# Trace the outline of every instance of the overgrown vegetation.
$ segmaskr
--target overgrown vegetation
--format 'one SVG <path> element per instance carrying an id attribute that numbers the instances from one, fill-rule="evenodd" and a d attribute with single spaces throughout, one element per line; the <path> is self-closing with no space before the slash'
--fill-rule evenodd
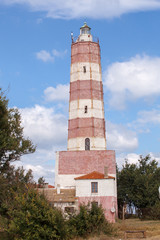
<path id="1" fill-rule="evenodd" d="M 25 139 L 23 135 L 23 129 L 21 125 L 21 117 L 19 112 L 18 109 L 14 108 L 8 108 L 8 101 L 0 87 L 0 173 L 3 173 L 2 174 L 8 170 L 8 167 L 10 163 L 14 161 L 19 160 L 22 155 L 32 153 L 35 151 L 35 147 L 29 139 Z"/>
<path id="2" fill-rule="evenodd" d="M 75 214 L 71 216 L 67 223 L 70 235 L 70 236 L 75 237 L 79 236 L 81 237 L 85 237 L 91 234 L 98 234 L 102 233 L 107 234 L 111 234 L 113 229 L 112 230 L 112 225 L 108 223 L 106 219 L 105 220 L 104 212 L 101 206 L 97 206 L 97 204 L 93 202 L 91 205 L 89 203 L 86 207 L 86 205 L 82 205 L 80 206 L 80 210 L 78 214 Z"/>
<path id="3" fill-rule="evenodd" d="M 60 211 L 51 207 L 46 200 L 43 195 L 37 194 L 35 190 L 29 188 L 27 194 L 16 194 L 14 201 L 14 209 L 10 208 L 8 214 L 10 218 L 9 225 L 7 231 L 11 239 L 19 240 L 23 239 L 28 240 L 32 239 L 36 240 L 45 239 L 66 239 L 65 219 L 63 217 Z"/>
<path id="4" fill-rule="evenodd" d="M 44 196 L 36 193 L 35 190 L 30 189 L 27 194 L 27 196 L 24 194 L 17 194 L 14 201 L 14 209 L 12 208 L 8 209 L 8 214 L 10 218 L 7 230 L 9 239 L 20 240 L 24 239 L 28 240 L 32 239 L 37 240 L 72 239 L 76 237 L 86 237 L 90 235 L 96 235 L 101 233 L 108 234 L 112 234 L 112 229 L 111 225 L 106 220 L 102 208 L 95 205 L 89 206 L 81 206 L 79 213 L 75 213 L 74 216 L 70 216 L 70 218 L 65 218 L 61 211 L 59 209 L 53 208 L 49 205 Z"/>
<path id="5" fill-rule="evenodd" d="M 137 211 L 139 218 L 144 219 L 146 218 L 151 219 L 160 219 L 160 201 L 159 196 L 158 189 L 160 185 L 160 167 L 158 167 L 158 162 L 155 160 L 151 160 L 150 154 L 145 157 L 140 156 L 138 164 L 129 164 L 127 160 L 121 170 L 117 170 L 117 174 L 118 196 L 118 207 L 121 212 L 124 205 L 126 205 Z"/>
<path id="6" fill-rule="evenodd" d="M 51 207 L 43 195 L 38 194 L 35 187 L 31 170 L 26 171 L 22 168 L 15 169 L 11 164 L 14 161 L 19 160 L 22 155 L 32 153 L 35 151 L 35 147 L 29 139 L 25 139 L 23 135 L 23 129 L 21 126 L 21 117 L 17 109 L 8 109 L 8 101 L 0 88 L 0 239 L 7 240 L 56 240 L 71 239 L 78 236 L 86 236 L 90 234 L 97 234 L 101 232 L 107 234 L 111 232 L 110 224 L 106 221 L 102 208 L 95 205 L 89 206 L 80 206 L 80 212 L 66 218 L 61 211 L 55 208 Z M 38 184 L 44 186 L 44 179 L 43 177 L 39 179 Z"/>
<path id="7" fill-rule="evenodd" d="M 15 169 L 11 164 L 14 161 L 19 160 L 22 155 L 35 152 L 35 147 L 29 139 L 25 139 L 23 135 L 23 129 L 21 126 L 21 117 L 17 109 L 8 109 L 8 101 L 0 88 L 0 230 L 4 230 L 1 235 L 3 240 L 28 240 L 32 239 L 37 240 L 72 239 L 78 237 L 86 237 L 97 234 L 111 234 L 113 230 L 111 225 L 106 221 L 102 207 L 95 204 L 84 206 L 80 206 L 80 211 L 70 215 L 66 219 L 60 210 L 51 207 L 43 195 L 39 195 L 36 191 L 31 170 L 26 171 L 22 168 Z M 158 167 L 158 162 L 154 160 L 153 161 L 149 155 L 145 157 L 140 156 L 139 164 L 129 164 L 127 160 L 121 171 L 117 169 L 118 195 L 118 205 L 121 210 L 125 203 L 129 206 L 138 210 L 139 217 L 143 219 L 160 219 L 160 202 L 158 192 L 158 188 L 160 185 L 160 167 Z M 40 186 L 44 186 L 44 180 L 42 176 L 38 182 Z"/>

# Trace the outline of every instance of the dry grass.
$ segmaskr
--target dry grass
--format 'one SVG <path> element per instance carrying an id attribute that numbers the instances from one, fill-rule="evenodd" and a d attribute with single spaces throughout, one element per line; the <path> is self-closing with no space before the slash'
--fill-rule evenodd
<path id="1" fill-rule="evenodd" d="M 146 240 L 160 240 L 160 221 L 142 221 L 138 219 L 126 219 L 128 220 L 123 220 L 125 221 L 118 220 L 116 224 L 114 224 L 115 228 L 115 232 L 113 233 L 117 234 L 116 237 L 113 237 L 101 235 L 96 237 L 91 237 L 86 240 L 124 240 L 124 231 L 129 230 L 146 230 L 147 237 Z M 130 235 L 132 234 L 128 235 L 128 240 L 142 240 L 142 234 L 138 235 Z M 4 238 L 6 237 L 2 235 L 5 233 L 0 233 L 0 240 L 6 240 L 9 238 Z M 78 238 L 74 240 L 84 240 L 84 238 Z"/>
<path id="2" fill-rule="evenodd" d="M 129 230 L 144 230 L 146 231 L 147 239 L 152 239 L 154 237 L 158 237 L 159 240 L 160 240 L 160 221 L 142 221 L 138 219 L 129 219 L 122 221 L 118 221 L 116 224 L 116 225 L 118 229 L 118 236 L 123 237 L 124 237 L 124 231 Z M 141 233 L 140 237 L 142 235 Z M 132 236 L 131 234 L 130 237 Z M 135 235 L 134 236 L 135 238 Z"/>
<path id="3" fill-rule="evenodd" d="M 115 225 L 116 231 L 115 229 L 115 234 L 117 231 L 117 233 L 116 237 L 114 237 L 106 236 L 102 235 L 98 237 L 92 237 L 87 239 L 90 240 L 124 240 L 124 231 L 129 230 L 146 230 L 146 232 L 147 238 L 144 239 L 149 240 L 160 240 L 160 221 L 142 221 L 138 219 L 128 219 L 124 221 L 118 220 L 118 221 Z M 145 238 L 142 238 L 142 234 L 129 234 L 128 236 L 128 240 L 141 240 Z M 79 240 L 83 240 L 81 239 L 76 239 Z"/>

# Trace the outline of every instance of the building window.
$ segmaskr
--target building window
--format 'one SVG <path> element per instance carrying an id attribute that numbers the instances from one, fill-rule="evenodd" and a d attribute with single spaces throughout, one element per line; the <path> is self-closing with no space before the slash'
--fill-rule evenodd
<path id="1" fill-rule="evenodd" d="M 85 140 L 85 150 L 90 150 L 90 140 L 91 139 L 87 138 Z"/>
<path id="2" fill-rule="evenodd" d="M 65 212 L 70 213 L 74 213 L 74 207 L 65 207 Z"/>
<path id="3" fill-rule="evenodd" d="M 85 106 L 84 111 L 84 113 L 87 113 L 88 112 L 88 108 L 89 107 Z"/>
<path id="4" fill-rule="evenodd" d="M 91 193 L 98 193 L 98 182 L 91 182 Z"/>
<path id="5" fill-rule="evenodd" d="M 86 73 L 86 66 L 83 66 L 83 72 Z"/>

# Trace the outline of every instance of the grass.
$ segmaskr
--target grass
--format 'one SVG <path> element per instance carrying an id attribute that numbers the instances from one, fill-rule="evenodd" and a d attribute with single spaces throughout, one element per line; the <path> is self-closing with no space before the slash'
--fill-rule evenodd
<path id="1" fill-rule="evenodd" d="M 147 234 L 147 238 L 150 239 L 148 238 L 155 239 L 152 237 L 158 236 L 160 240 L 160 221 L 155 221 L 151 220 L 146 221 L 142 221 L 138 219 L 127 219 L 123 221 L 118 220 L 118 223 L 117 221 L 116 225 L 118 232 L 118 236 L 120 237 L 124 237 L 124 231 L 129 230 L 145 230 Z M 130 236 L 132 236 L 131 234 Z"/>
<path id="2" fill-rule="evenodd" d="M 117 230 L 115 233 L 116 233 L 116 236 L 111 237 L 102 235 L 95 237 L 91 237 L 87 239 L 89 240 L 124 240 L 124 232 L 127 230 L 146 230 L 147 237 L 146 240 L 160 240 L 160 221 L 142 221 L 138 219 L 127 219 L 123 221 L 122 220 L 118 220 L 114 225 Z M 144 239 L 142 238 L 142 234 L 129 234 L 128 237 L 129 240 L 135 240 Z M 75 240 L 84 240 L 79 238 Z"/>
<path id="3" fill-rule="evenodd" d="M 160 240 L 160 221 L 152 221 L 150 220 L 146 221 L 142 221 L 138 219 L 127 219 L 123 221 L 122 220 L 118 220 L 115 224 L 115 232 L 117 236 L 115 237 L 108 236 L 102 235 L 95 237 L 91 237 L 87 239 L 90 240 L 119 240 L 119 239 L 123 240 L 124 238 L 124 231 L 129 230 L 146 230 L 147 236 L 146 240 Z M 12 240 L 8 238 L 7 237 L 6 233 L 2 232 L 0 232 L 0 240 Z M 135 234 L 133 235 L 129 234 L 130 240 L 135 239 L 135 240 L 140 238 L 138 237 L 143 235 L 136 236 Z M 79 238 L 75 239 L 76 240 L 83 240 L 85 239 Z"/>

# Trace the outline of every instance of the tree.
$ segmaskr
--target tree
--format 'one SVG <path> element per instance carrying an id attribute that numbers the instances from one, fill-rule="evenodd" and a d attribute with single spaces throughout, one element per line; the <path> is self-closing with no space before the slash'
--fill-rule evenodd
<path id="1" fill-rule="evenodd" d="M 13 205 L 14 192 L 20 192 L 24 193 L 29 184 L 33 184 L 33 180 L 32 171 L 30 170 L 27 172 L 22 168 L 15 169 L 10 163 L 14 161 L 19 160 L 22 155 L 32 153 L 35 151 L 35 147 L 29 139 L 25 139 L 23 135 L 23 129 L 21 125 L 21 118 L 20 114 L 17 109 L 8 107 L 8 100 L 4 94 L 0 87 L 0 214 L 8 219 L 8 208 Z"/>
<path id="2" fill-rule="evenodd" d="M 38 186 L 39 188 L 43 188 L 45 183 L 45 180 L 43 176 L 39 178 L 38 181 Z"/>
<path id="3" fill-rule="evenodd" d="M 158 162 L 155 160 L 151 160 L 151 159 L 150 155 L 148 155 L 145 157 L 140 156 L 140 159 L 138 160 L 138 164 L 129 164 L 127 160 L 122 168 L 122 170 L 118 170 L 117 172 L 117 176 L 118 198 L 118 205 L 120 210 L 124 204 L 128 204 L 127 205 L 136 207 L 139 211 L 139 216 L 142 216 L 141 217 L 145 215 L 145 209 L 153 207 L 159 200 L 158 192 L 158 188 L 160 183 L 160 167 L 158 167 Z"/>
<path id="4" fill-rule="evenodd" d="M 17 169 L 16 170 L 14 166 L 9 166 L 6 174 L 0 174 L 0 215 L 8 219 L 9 219 L 8 211 L 12 206 L 14 209 L 14 202 L 13 200 L 15 196 L 15 193 L 22 194 L 27 193 L 27 192 L 30 187 L 34 187 L 34 183 L 33 179 L 32 170 L 25 171 L 23 167 L 20 167 Z"/>
<path id="5" fill-rule="evenodd" d="M 4 94 L 4 93 L 0 87 L 0 173 L 4 172 L 8 168 L 9 164 L 13 161 L 19 160 L 22 155 L 32 153 L 35 151 L 35 147 L 32 142 L 28 139 L 25 139 L 23 135 L 23 129 L 21 125 L 21 117 L 19 112 L 18 109 L 14 108 L 8 108 L 8 100 Z"/>
<path id="6" fill-rule="evenodd" d="M 29 189 L 26 197 L 26 194 L 15 194 L 14 203 L 14 209 L 10 208 L 9 213 L 10 218 L 10 222 L 8 231 L 10 235 L 11 239 L 20 240 L 24 239 L 27 240 L 33 239 L 36 240 L 44 240 L 44 239 L 48 240 L 67 239 L 67 233 L 65 219 L 60 211 L 51 207 L 43 195 L 38 194 L 34 189 Z"/>

